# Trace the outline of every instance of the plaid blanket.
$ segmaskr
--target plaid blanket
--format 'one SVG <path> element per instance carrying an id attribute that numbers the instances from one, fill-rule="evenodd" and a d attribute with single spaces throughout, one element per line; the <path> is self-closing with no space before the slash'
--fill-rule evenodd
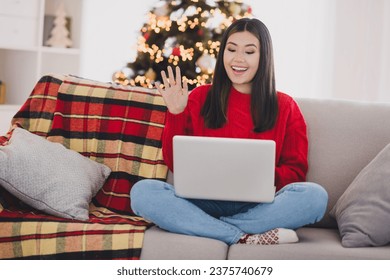
<path id="1" fill-rule="evenodd" d="M 166 108 L 161 97 L 154 94 L 153 90 L 135 87 L 127 87 L 88 80 L 70 76 L 50 75 L 41 78 L 26 102 L 15 116 L 12 122 L 38 135 L 45 137 L 50 141 L 57 142 L 91 159 L 109 166 L 112 172 L 105 184 L 92 201 L 90 207 L 90 218 L 88 222 L 79 222 L 50 216 L 28 207 L 0 187 L 0 259 L 139 259 L 141 252 L 144 232 L 150 223 L 134 215 L 130 207 L 130 190 L 133 184 L 141 179 L 150 178 L 165 180 L 167 173 L 167 168 L 162 160 L 161 145 L 161 136 L 164 125 Z M 0 138 L 0 144 L 7 142 L 7 135 Z"/>

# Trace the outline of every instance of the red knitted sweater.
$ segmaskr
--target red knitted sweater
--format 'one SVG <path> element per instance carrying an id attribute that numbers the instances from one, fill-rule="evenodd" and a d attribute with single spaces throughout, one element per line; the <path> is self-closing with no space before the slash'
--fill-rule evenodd
<path id="1" fill-rule="evenodd" d="M 266 139 L 274 140 L 276 143 L 276 156 L 275 183 L 277 190 L 290 183 L 305 181 L 308 165 L 307 161 L 308 143 L 305 120 L 296 102 L 289 96 L 280 92 L 277 93 L 279 109 L 277 121 L 274 127 L 267 131 L 259 133 L 253 132 L 254 125 L 251 117 L 250 104 L 250 94 L 243 94 L 232 88 L 228 103 L 227 122 L 223 127 L 216 129 L 210 129 L 205 127 L 203 118 L 200 114 L 201 109 L 205 101 L 208 90 L 211 85 L 206 85 L 195 88 L 189 96 L 188 105 L 183 113 L 175 115 L 168 112 L 163 135 L 163 155 L 165 163 L 168 165 L 169 169 L 173 171 L 173 159 L 172 138 L 176 135 L 187 135 L 220 137 L 241 138 Z"/>

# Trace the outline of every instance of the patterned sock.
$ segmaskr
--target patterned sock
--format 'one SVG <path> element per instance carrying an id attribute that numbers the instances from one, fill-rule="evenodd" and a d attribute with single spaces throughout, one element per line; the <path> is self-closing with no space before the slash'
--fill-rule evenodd
<path id="1" fill-rule="evenodd" d="M 299 241 L 298 237 L 295 231 L 290 229 L 278 228 L 271 230 L 261 234 L 245 234 L 241 237 L 237 243 L 242 244 L 268 245 L 280 244 L 289 243 L 294 243 Z"/>

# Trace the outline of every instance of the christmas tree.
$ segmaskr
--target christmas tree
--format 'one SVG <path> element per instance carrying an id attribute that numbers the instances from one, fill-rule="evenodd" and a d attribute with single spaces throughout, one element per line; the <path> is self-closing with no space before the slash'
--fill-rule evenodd
<path id="1" fill-rule="evenodd" d="M 251 16 L 251 8 L 240 0 L 232 1 L 204 0 L 159 0 L 148 14 L 148 22 L 143 25 L 138 42 L 137 56 L 135 61 L 129 62 L 125 68 L 113 74 L 113 80 L 118 83 L 128 85 L 137 85 L 145 87 L 152 87 L 155 81 L 162 81 L 160 71 L 166 70 L 168 65 L 180 67 L 182 75 L 186 77 L 190 88 L 206 83 L 211 82 L 217 55 L 224 30 L 234 21 L 240 18 Z"/>
<path id="2" fill-rule="evenodd" d="M 63 48 L 72 46 L 72 42 L 70 38 L 69 37 L 70 33 L 67 27 L 66 11 L 65 10 L 64 4 L 61 2 L 55 14 L 56 16 L 54 20 L 54 25 L 52 31 L 51 29 L 50 38 L 46 41 L 46 45 L 54 47 L 63 47 Z"/>

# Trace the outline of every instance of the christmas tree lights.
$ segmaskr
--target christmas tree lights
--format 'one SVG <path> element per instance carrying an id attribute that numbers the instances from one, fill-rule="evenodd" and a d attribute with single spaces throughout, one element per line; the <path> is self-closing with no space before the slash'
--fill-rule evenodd
<path id="1" fill-rule="evenodd" d="M 251 8 L 242 1 L 194 0 L 159 0 L 147 15 L 147 21 L 140 30 L 141 34 L 138 39 L 137 56 L 135 60 L 129 63 L 121 70 L 114 73 L 113 78 L 114 82 L 126 85 L 140 86 L 152 88 L 155 81 L 161 81 L 161 71 L 166 70 L 168 65 L 180 67 L 182 74 L 187 80 L 190 88 L 203 84 L 211 82 L 213 72 L 223 32 L 232 22 L 240 18 L 252 16 Z"/>

